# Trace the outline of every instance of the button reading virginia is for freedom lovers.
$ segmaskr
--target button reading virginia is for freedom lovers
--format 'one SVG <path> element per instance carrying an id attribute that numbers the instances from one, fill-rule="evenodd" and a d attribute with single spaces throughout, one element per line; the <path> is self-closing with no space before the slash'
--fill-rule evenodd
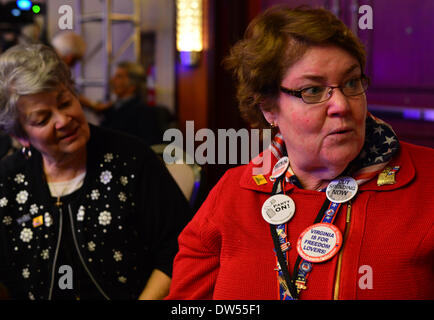
<path id="1" fill-rule="evenodd" d="M 299 254 L 303 259 L 313 263 L 318 263 L 326 261 L 333 257 L 339 250 L 342 244 L 342 234 L 336 226 L 326 223 L 317 223 L 304 230 L 297 241 L 297 250 Z"/>

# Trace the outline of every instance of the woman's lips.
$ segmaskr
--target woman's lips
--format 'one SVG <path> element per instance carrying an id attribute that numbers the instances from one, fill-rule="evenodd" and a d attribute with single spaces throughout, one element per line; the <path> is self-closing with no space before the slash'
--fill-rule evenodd
<path id="1" fill-rule="evenodd" d="M 66 141 L 66 140 L 70 140 L 76 136 L 78 129 L 78 127 L 73 130 L 68 132 L 59 138 L 59 140 Z"/>
<path id="2" fill-rule="evenodd" d="M 340 129 L 334 130 L 327 135 L 326 138 L 330 139 L 330 141 L 333 141 L 341 143 L 344 141 L 351 140 L 354 138 L 354 135 L 353 135 L 355 131 L 352 129 L 347 128 L 344 128 Z"/>
<path id="3" fill-rule="evenodd" d="M 335 135 L 346 134 L 352 132 L 353 130 L 349 128 L 343 128 L 335 130 L 334 130 L 330 133 L 328 134 L 331 135 Z"/>

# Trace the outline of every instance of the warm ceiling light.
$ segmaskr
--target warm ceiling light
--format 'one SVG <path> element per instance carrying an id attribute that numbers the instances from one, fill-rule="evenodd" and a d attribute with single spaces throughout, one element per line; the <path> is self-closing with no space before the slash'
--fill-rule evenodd
<path id="1" fill-rule="evenodd" d="M 203 49 L 202 23 L 203 19 L 202 0 L 176 0 L 177 16 L 177 27 L 176 31 L 177 41 L 177 49 L 180 53 L 181 61 L 184 65 L 193 66 L 199 62 L 200 53 Z"/>

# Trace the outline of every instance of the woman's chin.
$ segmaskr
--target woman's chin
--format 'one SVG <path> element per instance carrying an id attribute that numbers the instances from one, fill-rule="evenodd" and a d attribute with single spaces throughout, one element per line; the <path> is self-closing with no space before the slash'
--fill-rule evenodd
<path id="1" fill-rule="evenodd" d="M 342 172 L 348 165 L 348 164 L 356 158 L 360 152 L 361 147 L 360 149 L 354 145 L 349 148 L 345 146 L 331 149 L 328 149 L 326 153 L 323 157 L 324 161 L 328 163 L 330 167 L 342 168 Z"/>

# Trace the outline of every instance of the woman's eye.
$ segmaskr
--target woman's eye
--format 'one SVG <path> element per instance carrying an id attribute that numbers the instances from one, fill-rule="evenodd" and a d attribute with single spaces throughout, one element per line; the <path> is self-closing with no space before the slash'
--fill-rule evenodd
<path id="1" fill-rule="evenodd" d="M 325 89 L 325 87 L 316 86 L 314 87 L 310 87 L 303 90 L 303 93 L 309 95 L 318 95 L 323 93 Z"/>
<path id="2" fill-rule="evenodd" d="M 61 103 L 59 107 L 61 108 L 65 108 L 69 106 L 71 103 L 71 101 L 69 100 L 67 101 L 65 101 Z"/>
<path id="3" fill-rule="evenodd" d="M 350 80 L 345 83 L 345 87 L 349 88 L 353 88 L 357 87 L 359 80 L 359 78 L 355 78 Z"/>
<path id="4" fill-rule="evenodd" d="M 48 117 L 44 117 L 46 118 L 39 119 L 34 122 L 35 125 L 38 126 L 42 126 L 46 124 L 48 120 Z"/>

